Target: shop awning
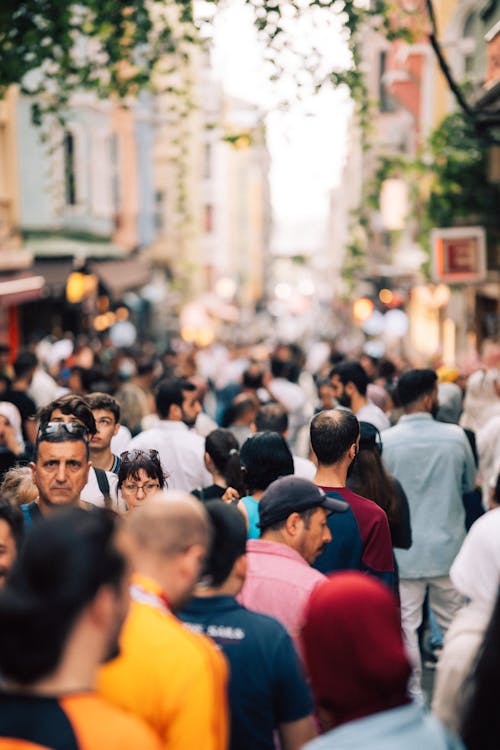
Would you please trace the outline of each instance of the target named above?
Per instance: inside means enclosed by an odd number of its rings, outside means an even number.
[[[45,278],[40,275],[31,275],[27,273],[16,273],[18,274],[0,275],[0,306],[7,307],[35,300],[41,297],[42,290],[45,284]]]
[[[33,265],[31,269],[33,273],[44,277],[45,281],[45,287],[44,292],[45,296],[58,297],[64,295],[66,285],[68,277],[73,269],[73,259],[59,259],[61,260],[36,261]]]
[[[151,268],[143,262],[136,258],[120,261],[95,261],[90,263],[91,270],[96,274],[101,282],[113,297],[118,298],[122,296],[126,291],[136,289],[148,283],[151,279]]]

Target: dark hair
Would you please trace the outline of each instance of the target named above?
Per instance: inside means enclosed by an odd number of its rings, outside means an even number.
[[[60,422],[50,422],[41,425],[38,431],[34,448],[33,460],[37,462],[39,445],[43,442],[55,443],[70,442],[83,442],[86,449],[86,456],[88,461],[90,454],[90,449],[88,439],[88,432],[85,427],[79,423],[73,422],[68,423]]]
[[[335,464],[343,458],[351,446],[356,443],[359,433],[359,422],[353,413],[349,410],[341,408],[321,411],[313,417],[310,427],[310,433],[311,445],[319,463],[328,466]]]
[[[465,703],[462,715],[461,736],[468,750],[497,750],[500,744],[500,716],[497,706],[497,698],[500,670],[500,588],[494,609],[481,647],[473,670],[465,684]]]
[[[226,428],[229,427],[242,418],[248,411],[253,410],[257,411],[258,406],[254,397],[252,396],[245,396],[244,394],[240,394],[234,398],[224,412],[222,419],[222,426]]]
[[[283,435],[288,428],[289,421],[287,412],[280,404],[273,402],[260,407],[255,418],[255,425],[258,431],[271,431]]]
[[[437,383],[438,377],[435,371],[431,369],[414,369],[405,373],[399,378],[396,391],[398,403],[404,407],[417,401],[423,396],[431,393]]]
[[[158,481],[160,489],[164,489],[166,482],[166,476],[163,471],[160,460],[159,455],[157,451],[136,449],[123,452],[120,456],[121,463],[118,473],[118,481],[117,486],[119,489],[127,478],[132,477],[137,480],[141,469],[150,477]]]
[[[23,538],[24,530],[24,521],[23,512],[18,507],[13,505],[4,497],[0,496],[0,519],[5,521],[9,527],[17,549],[19,549]]]
[[[270,484],[281,476],[294,474],[294,466],[293,457],[287,444],[283,437],[274,432],[266,431],[254,434],[245,441],[241,449],[240,456],[241,462],[246,474],[246,480],[247,488],[250,493],[256,490],[265,490]]]
[[[37,367],[38,363],[37,357],[30,350],[24,350],[19,352],[14,362],[13,367],[16,378],[22,377],[29,374]]]
[[[157,385],[155,391],[155,398],[156,408],[160,419],[167,419],[171,405],[178,405],[181,409],[184,399],[184,391],[196,391],[196,386],[188,381],[175,379],[163,379]]]
[[[224,503],[220,500],[211,500],[204,504],[209,516],[213,533],[210,551],[206,559],[202,577],[207,579],[207,583],[211,586],[220,586],[227,580],[238,558],[246,553],[247,530],[245,520],[242,513],[233,505]]]
[[[329,375],[330,379],[337,375],[344,386],[349,382],[353,383],[361,396],[365,396],[366,394],[369,379],[364,369],[359,362],[351,360],[339,363],[331,370]]]
[[[306,530],[309,530],[310,526],[310,522],[312,517],[316,512],[320,506],[315,506],[297,513],[303,521]],[[284,528],[287,521],[287,517],[274,523],[268,525],[264,527],[261,526],[261,534],[267,531],[278,531]]]
[[[373,501],[386,512],[390,526],[399,520],[399,513],[398,496],[393,482],[381,461],[382,445],[379,430],[370,423],[360,421],[360,436],[359,451],[355,459],[348,468],[347,485],[353,491]]]
[[[497,476],[496,482],[494,490],[493,497],[495,503],[500,504],[500,472]]]
[[[150,358],[139,358],[136,364],[136,371],[138,376],[142,376],[152,374],[155,368],[155,361]]]
[[[82,611],[93,599],[102,586],[111,586],[118,589],[122,582],[126,567],[125,559],[115,545],[114,540],[118,517],[109,511],[94,509],[90,511],[73,508],[60,510],[35,524],[28,534],[5,587],[0,593],[0,670],[4,678],[27,685],[51,674],[57,667],[74,623]]]
[[[263,386],[263,371],[259,364],[251,363],[243,373],[242,378],[242,383],[244,388],[248,389],[257,390]]]
[[[272,356],[270,362],[270,367],[271,373],[274,378],[282,378],[290,380],[295,376],[296,365],[290,360],[285,360],[276,356]]]
[[[97,432],[95,420],[87,400],[82,396],[77,394],[69,393],[56,399],[40,409],[37,414],[41,428],[45,424],[51,421],[53,412],[58,409],[65,415],[74,415],[76,419],[85,425],[90,435],[94,435]]]
[[[388,359],[380,359],[378,367],[378,376],[387,380],[391,380],[396,377],[397,370],[396,366],[392,360]]]
[[[230,430],[219,428],[209,433],[205,440],[205,450],[209,455],[218,471],[220,472],[226,481],[228,486],[235,489],[241,494],[244,484],[243,476],[241,468],[238,441]]]
[[[120,419],[120,406],[117,400],[107,393],[95,392],[87,395],[87,401],[91,410],[106,410],[113,414],[116,423],[119,423]]]

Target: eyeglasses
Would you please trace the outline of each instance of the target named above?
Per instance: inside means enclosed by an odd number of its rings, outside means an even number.
[[[37,442],[38,442],[45,437],[52,435],[61,435],[65,433],[74,436],[81,438],[86,442],[88,441],[89,431],[86,426],[78,422],[49,422],[40,426],[37,436]]]
[[[137,449],[129,451],[125,451],[120,454],[120,459],[123,461],[134,461],[139,458],[146,457],[150,459],[159,463],[159,452],[153,449],[147,450]]]
[[[159,484],[155,482],[148,482],[141,485],[134,484],[132,483],[128,483],[123,485],[124,489],[136,495],[138,491],[141,490],[146,494],[148,494],[159,488]]]

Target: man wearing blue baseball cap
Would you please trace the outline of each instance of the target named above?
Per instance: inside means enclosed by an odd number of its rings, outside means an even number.
[[[276,617],[285,627],[298,647],[298,638],[303,622],[303,611],[310,593],[316,584],[325,577],[310,566],[332,538],[327,523],[328,515],[334,512],[345,512],[349,506],[342,501],[329,497],[318,487],[308,480],[293,476],[286,476],[278,479],[269,486],[259,502],[259,509],[261,538],[247,542],[248,569],[246,581],[238,600],[249,609]]]

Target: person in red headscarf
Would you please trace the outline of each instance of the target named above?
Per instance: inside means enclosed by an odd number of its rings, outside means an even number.
[[[401,750],[422,750],[458,750],[464,747],[460,741],[450,736],[441,724],[408,696],[407,685],[412,669],[403,644],[399,612],[395,598],[389,589],[371,576],[354,571],[334,574],[315,587],[308,601],[304,626],[301,634],[306,664],[311,681],[321,728],[324,734],[304,746],[303,750]]]

